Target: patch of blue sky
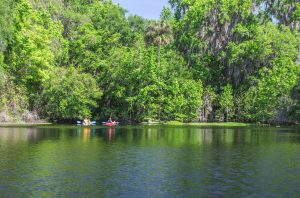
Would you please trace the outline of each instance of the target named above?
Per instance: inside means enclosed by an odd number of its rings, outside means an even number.
[[[148,19],[159,19],[160,13],[162,10],[164,6],[169,6],[168,1],[169,0],[111,0],[115,3],[118,3],[119,5],[127,10],[129,15],[138,15]]]

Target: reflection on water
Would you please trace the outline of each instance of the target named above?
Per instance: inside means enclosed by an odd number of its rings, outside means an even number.
[[[276,196],[299,197],[300,175],[300,134],[297,130],[283,129],[257,128],[208,128],[186,127],[164,127],[160,126],[111,128],[97,127],[55,127],[25,128],[0,128],[0,197],[63,197],[67,196],[112,197],[176,197],[225,196],[278,197]]]
[[[113,128],[108,128],[106,134],[107,132],[107,139],[110,141],[114,138],[115,134],[115,129]]]
[[[158,128],[160,127],[148,128],[143,127],[141,128],[108,128],[86,127],[82,127],[72,128],[65,127],[61,128],[0,128],[0,141],[3,142],[15,143],[22,142],[37,142],[42,140],[57,139],[63,139],[73,137],[81,138],[85,143],[96,137],[108,141],[112,141],[115,139],[125,141],[153,141],[158,142],[163,141],[168,143],[179,144],[193,143],[194,144],[230,144],[243,143],[256,144],[270,142],[300,142],[300,137],[299,133],[288,130],[256,129],[236,129],[232,128],[228,129],[214,128],[194,128],[190,129],[184,128]]]

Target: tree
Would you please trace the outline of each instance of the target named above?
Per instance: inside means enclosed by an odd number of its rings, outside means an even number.
[[[228,84],[224,87],[224,88],[222,93],[221,93],[219,101],[222,113],[223,111],[224,113],[224,121],[228,122],[228,118],[231,118],[233,112],[234,102],[232,86]]]
[[[134,45],[137,42],[142,39],[144,39],[144,33],[146,29],[146,23],[147,23],[146,19],[145,19],[140,16],[135,15],[131,15],[128,17],[128,21],[130,29],[130,34],[129,34],[131,39],[130,40],[128,44]]]
[[[146,32],[146,43],[149,45],[156,45],[157,47],[157,64],[160,65],[160,49],[162,45],[169,45],[172,40],[172,34],[171,27],[164,21],[156,21],[154,22],[153,22],[147,27]]]
[[[204,91],[202,98],[203,103],[201,108],[200,110],[199,121],[211,121],[213,117],[213,112],[215,104],[214,104],[217,97],[217,96],[214,89],[210,86],[209,86],[205,88]]]
[[[26,89],[22,86],[16,86],[15,84],[9,76],[0,67],[0,122],[17,122],[21,121],[24,114],[28,108],[28,98],[25,91]]]
[[[157,67],[159,73],[160,71],[160,58],[161,60],[160,56],[161,46],[169,44],[172,40],[172,36],[171,27],[164,21],[157,21],[159,22],[154,22],[148,26],[146,32],[146,37],[145,37],[147,45],[156,45],[157,49]],[[158,118],[160,121],[161,106],[160,102],[159,105],[158,110],[159,114]],[[159,89],[160,92],[160,87],[158,87]]]
[[[70,63],[77,67],[81,67],[86,72],[98,77],[100,80],[107,69],[108,62],[107,61],[116,48],[124,46],[130,43],[131,36],[130,35],[130,29],[127,19],[126,21],[124,10],[111,2],[105,2],[99,1],[86,5],[77,5],[84,11],[74,12],[85,16],[78,22],[80,25],[76,26],[68,32],[73,37],[70,40],[70,48],[69,52],[70,56]]]
[[[258,73],[252,77],[249,81],[251,85],[248,90],[248,94],[253,96],[252,103],[252,115],[255,120],[259,120],[271,122],[286,122],[287,114],[291,105],[290,91],[296,85],[299,72],[299,68],[296,62],[298,53],[299,37],[293,33],[290,29],[286,27],[279,31],[274,24],[268,24],[263,30],[265,31],[256,38],[258,46],[260,45],[260,58],[262,58],[262,67],[258,69]]]
[[[300,40],[299,29],[300,3],[295,0],[169,0],[173,12],[164,6],[159,19],[150,21],[138,16],[126,16],[126,10],[111,1],[53,0],[1,0],[0,8],[0,112],[13,112],[9,117],[21,118],[23,113],[39,108],[39,112],[44,118],[57,119],[72,119],[91,114],[98,119],[103,119],[110,115],[129,122],[140,122],[148,119],[190,121],[197,120],[210,120],[218,113],[225,115],[224,121],[234,118],[239,120],[273,122],[297,122],[299,101],[297,96],[299,73],[299,46]],[[92,90],[97,96],[87,93]]]
[[[14,26],[13,39],[8,44],[5,63],[7,64],[9,73],[13,75],[16,85],[25,86],[30,100],[31,108],[34,102],[37,98],[42,89],[41,85],[44,79],[47,78],[48,70],[55,66],[55,55],[60,54],[57,53],[54,41],[60,38],[62,27],[60,23],[56,21],[52,21],[48,12],[44,10],[34,10],[31,4],[24,0],[21,0],[16,3],[14,10]]]
[[[100,98],[102,94],[102,92],[97,86],[96,82],[90,74],[81,73],[71,66],[70,68],[57,68],[50,73],[48,78],[44,81],[43,86],[44,88],[41,96],[38,102],[39,109],[41,110],[40,112],[43,116],[52,120],[61,119],[72,119],[76,118],[80,119],[84,117],[91,117],[92,109],[97,107],[97,103],[96,100]]]
[[[297,83],[293,88],[291,93],[292,97],[292,98],[294,101],[294,103],[290,110],[289,115],[291,119],[297,123],[299,123],[300,121],[300,78],[297,82]]]
[[[282,24],[298,31],[300,31],[300,4],[298,0],[262,0],[265,4],[265,8],[266,12],[270,15],[270,18],[276,18],[277,21]]]
[[[11,0],[4,0],[0,2],[0,17],[1,15],[0,22],[0,27],[1,25],[0,32],[0,52],[3,52],[6,48],[8,40],[10,40],[11,34],[13,30],[13,21],[10,19],[12,19],[13,1]]]
[[[170,0],[171,5],[175,11],[175,17],[177,21],[175,32],[176,37],[175,40],[175,44],[177,48],[183,55],[188,63],[188,67],[193,68],[205,78],[208,80],[214,81],[208,73],[216,72],[217,76],[221,76],[217,72],[220,71],[216,66],[215,62],[219,56],[226,47],[230,41],[236,40],[235,31],[235,27],[239,24],[245,24],[251,22],[251,16],[252,0],[240,1],[234,1],[222,0],[220,1],[212,0],[192,1]]]
[[[276,60],[275,65],[273,69],[264,68],[260,70],[260,78],[258,81],[256,89],[249,90],[254,97],[252,105],[254,111],[253,115],[256,120],[269,121],[267,122],[274,121],[278,122],[285,121],[287,115],[281,116],[287,113],[291,104],[288,104],[290,97],[289,95],[291,90],[295,84],[297,79],[297,69],[299,73],[299,71],[296,65],[295,66],[291,60],[284,58]],[[278,118],[282,118],[279,121]],[[285,119],[283,121],[282,117]]]
[[[13,23],[12,18],[13,12],[12,14],[13,6],[13,1],[11,0],[4,0],[0,2],[0,28],[0,71],[4,72],[5,71],[1,69],[8,67],[4,64],[4,57],[5,59],[4,53],[6,50],[8,42],[11,40],[11,36],[13,31]]]

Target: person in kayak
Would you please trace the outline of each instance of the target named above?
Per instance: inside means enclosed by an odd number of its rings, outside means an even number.
[[[110,116],[108,120],[109,123],[113,122]]]
[[[89,126],[91,123],[90,119],[86,118],[82,120],[84,121],[81,123],[85,126]]]

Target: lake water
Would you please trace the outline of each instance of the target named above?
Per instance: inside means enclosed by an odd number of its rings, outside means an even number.
[[[216,127],[176,127],[154,126],[139,126],[110,128],[98,127],[50,126],[46,127],[23,127],[19,128],[9,127],[0,127],[0,197],[155,197],[296,197],[300,197],[300,133],[298,129],[274,128],[235,127],[230,128]]]

